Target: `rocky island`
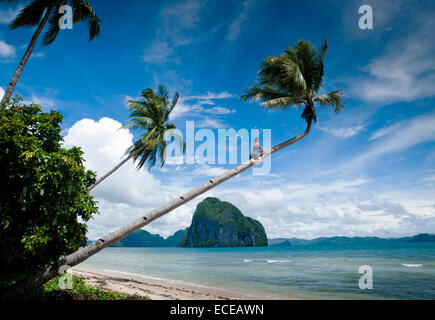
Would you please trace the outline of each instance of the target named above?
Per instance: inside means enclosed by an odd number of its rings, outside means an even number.
[[[240,210],[229,202],[223,201],[216,198],[209,197],[198,204],[192,219],[192,223],[188,229],[185,237],[180,246],[185,247],[225,247],[248,246],[267,246],[268,242],[265,230],[261,223],[249,217],[244,216]]]

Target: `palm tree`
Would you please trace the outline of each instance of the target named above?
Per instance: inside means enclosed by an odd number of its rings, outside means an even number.
[[[147,163],[148,169],[154,166],[159,155],[160,161],[160,165],[164,166],[166,155],[166,141],[165,137],[170,134],[178,138],[183,150],[185,149],[183,139],[174,131],[175,125],[169,122],[169,115],[178,102],[179,94],[176,92],[171,102],[168,99],[168,91],[163,85],[159,85],[157,95],[151,88],[147,88],[142,91],[140,100],[128,100],[128,106],[131,111],[130,116],[129,123],[123,126],[123,128],[130,128],[134,130],[147,130],[147,132],[130,147],[126,152],[127,156],[118,164],[112,169],[96,181],[97,182],[88,189],[91,190],[113,173],[129,160],[133,158],[134,161],[139,160],[137,167],[138,171]]]
[[[59,22],[63,14],[59,13],[60,6],[69,4],[73,10],[73,24],[87,20],[89,32],[89,41],[93,40],[100,32],[100,20],[87,0],[33,0],[28,6],[24,8],[10,24],[10,29],[16,29],[25,26],[38,26],[29,44],[25,53],[20,62],[2,99],[1,104],[5,103],[11,96],[27,62],[30,57],[38,39],[48,21],[49,28],[45,33],[43,39],[43,45],[49,45],[55,40],[60,30]],[[10,3],[20,1],[18,0],[0,0],[0,2],[8,2]]]
[[[258,73],[259,83],[251,87],[246,94],[242,96],[242,100],[263,101],[262,104],[266,109],[273,110],[287,109],[292,106],[296,107],[301,106],[305,107],[301,116],[307,123],[307,134],[308,134],[313,120],[317,123],[317,117],[315,108],[315,104],[324,107],[332,107],[334,112],[338,113],[343,109],[342,94],[342,90],[338,90],[318,96],[318,92],[322,85],[324,73],[324,59],[327,49],[327,42],[325,38],[322,48],[318,50],[307,41],[299,40],[294,46],[287,49],[278,57],[274,56],[270,57],[263,61],[262,66]]]
[[[323,62],[327,47],[326,40],[320,51],[313,47],[309,42],[299,41],[293,48],[289,48],[279,57],[270,57],[264,61],[259,73],[259,85],[252,86],[246,95],[242,96],[242,99],[261,100],[268,109],[281,109],[300,104],[305,106],[302,116],[307,124],[306,130],[298,135],[264,152],[262,159],[300,140],[308,134],[313,120],[316,122],[315,103],[321,106],[333,106],[334,112],[339,112],[343,107],[340,89],[327,94],[318,96],[316,94],[321,87],[324,68]],[[235,168],[207,181],[201,185],[176,198],[157,209],[86,246],[67,256],[52,267],[29,278],[12,289],[13,294],[18,294],[30,288],[45,282],[56,276],[60,267],[66,265],[72,267],[84,261],[101,250],[111,245],[162,216],[170,212],[200,195],[253,166],[254,162],[248,161]]]

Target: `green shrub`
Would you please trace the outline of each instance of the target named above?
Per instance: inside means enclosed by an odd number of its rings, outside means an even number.
[[[83,278],[84,277],[80,277],[72,275],[72,289],[63,289],[64,290],[83,294],[87,300],[116,300],[125,299],[130,296],[124,293],[120,293],[115,291],[99,289],[86,284]],[[59,287],[59,280],[61,275],[58,276],[42,286],[40,296],[43,296],[48,293],[59,290],[63,290]]]
[[[96,203],[89,194],[88,187],[95,182],[95,173],[84,169],[83,162],[83,153],[78,147],[66,148],[62,145],[61,127],[62,115],[57,111],[42,112],[41,107],[35,104],[28,106],[21,104],[21,99],[15,98],[7,104],[0,107],[0,172],[1,176],[0,191],[0,288],[7,286],[55,262],[60,258],[75,251],[81,246],[86,245],[86,222],[98,211]]]

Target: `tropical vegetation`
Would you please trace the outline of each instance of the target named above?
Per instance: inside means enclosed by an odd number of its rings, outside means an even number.
[[[0,168],[2,180],[0,194],[0,289],[11,285],[39,271],[44,270],[64,256],[69,254],[86,245],[87,222],[97,211],[96,203],[90,195],[87,188],[95,182],[95,173],[84,168],[83,152],[78,147],[66,148],[62,145],[61,127],[62,115],[57,111],[42,112],[39,105],[33,104],[29,106],[23,105],[19,98],[13,98],[8,104],[0,106]]]

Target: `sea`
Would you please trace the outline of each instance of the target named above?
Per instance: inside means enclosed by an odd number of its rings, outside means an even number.
[[[111,247],[103,250],[79,265],[102,271],[139,276],[145,279],[164,280],[195,285],[233,290],[240,292],[254,292],[286,298],[331,299],[435,299],[435,242],[424,242],[363,248],[336,245],[331,247],[288,246],[218,248],[117,248]]]

